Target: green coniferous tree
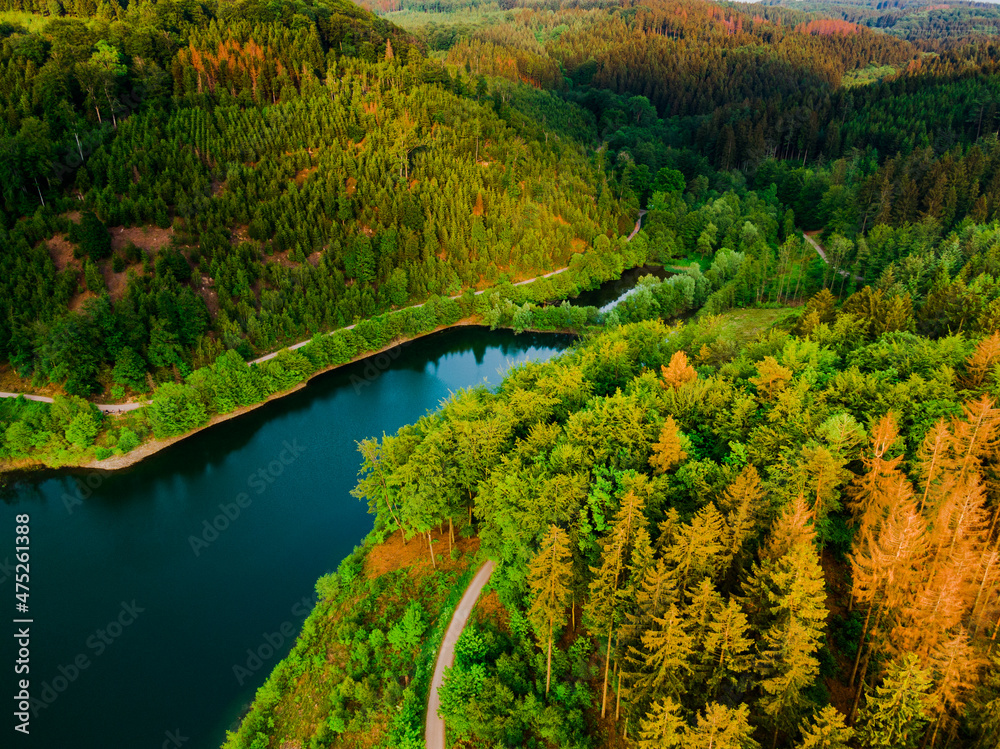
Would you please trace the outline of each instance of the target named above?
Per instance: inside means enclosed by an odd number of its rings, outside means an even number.
[[[572,575],[572,558],[566,533],[552,524],[542,542],[538,553],[528,566],[528,582],[533,600],[528,612],[528,618],[544,643],[546,651],[546,695],[550,690],[553,635],[558,620],[565,621],[565,610],[570,597],[570,583]]]
[[[883,682],[867,698],[866,704],[859,712],[857,723],[857,737],[861,745],[873,749],[914,749],[919,743],[929,719],[927,701],[932,683],[930,670],[921,667],[917,655],[910,653],[897,659],[890,664]]]
[[[844,716],[833,706],[828,705],[818,712],[811,721],[803,723],[802,730],[802,738],[795,749],[847,749],[855,730],[846,726]]]
[[[671,699],[667,698],[653,703],[640,724],[638,749],[671,749],[684,746],[684,733],[687,726],[680,714],[681,710],[680,705]]]

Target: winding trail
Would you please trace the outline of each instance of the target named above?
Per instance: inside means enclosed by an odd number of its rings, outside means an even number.
[[[445,669],[453,664],[455,645],[483,588],[490,578],[495,565],[493,561],[486,561],[479,570],[469,585],[456,608],[444,637],[439,651],[431,684],[425,726],[425,739],[426,749],[446,749],[444,720],[437,714],[440,706],[438,690],[442,683]]]
[[[118,404],[95,404],[101,412],[111,414],[118,414],[138,409],[150,404],[149,400]],[[249,361],[248,365],[260,364],[274,358],[283,350],[296,350],[308,344],[313,338],[309,338]],[[28,400],[49,403],[53,403],[53,398],[25,393],[9,392],[0,392],[0,398],[15,398],[22,395]],[[549,278],[569,270],[567,266],[548,273],[518,282],[512,286],[520,286],[532,283],[537,280]],[[648,212],[645,210],[640,210],[633,230],[626,240],[631,241],[640,229],[643,216]],[[336,330],[352,330],[357,324],[352,324]],[[475,291],[476,297],[491,289]],[[413,309],[424,307],[424,303],[410,306]],[[822,250],[813,241],[813,244],[824,258]],[[452,300],[458,299],[463,295],[448,296]]]
[[[641,228],[642,219],[647,212],[647,210],[643,209],[638,211],[638,217],[636,221],[634,229],[628,237],[626,241],[631,241],[635,236]]]
[[[816,242],[812,236],[803,232],[803,236],[812,246],[826,264],[830,266],[830,262],[825,252],[821,246]],[[842,277],[847,278],[852,278],[859,282],[864,281],[864,277],[857,275],[852,275],[847,271],[841,269],[837,269],[837,273]]]
[[[143,401],[139,402],[132,402],[120,404],[95,404],[99,410],[105,413],[114,414],[128,412],[149,405],[152,401]],[[0,398],[16,398],[22,396],[27,400],[48,403],[53,403],[54,399],[52,397],[21,393],[0,392]]]

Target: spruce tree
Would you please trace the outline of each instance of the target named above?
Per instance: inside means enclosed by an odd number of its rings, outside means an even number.
[[[884,681],[869,695],[857,718],[857,737],[861,745],[873,749],[914,749],[919,743],[929,719],[927,703],[932,683],[931,669],[921,667],[916,654],[908,653],[890,663]]]
[[[528,618],[534,628],[542,637],[546,651],[546,695],[550,688],[553,635],[557,622],[564,621],[565,610],[570,597],[570,582],[572,575],[572,559],[566,533],[556,526],[551,525],[535,558],[528,565],[528,583],[533,598],[528,613]]]

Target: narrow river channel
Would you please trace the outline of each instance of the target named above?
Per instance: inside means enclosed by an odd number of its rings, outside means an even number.
[[[38,474],[7,483],[0,506],[0,532],[11,535],[0,547],[13,558],[14,515],[28,513],[31,519],[31,694],[45,705],[31,721],[31,737],[17,745],[49,749],[151,749],[180,746],[186,749],[216,748],[275,664],[287,653],[312,603],[315,579],[334,568],[368,532],[373,524],[364,504],[350,496],[360,463],[354,442],[393,431],[432,410],[452,391],[485,382],[495,385],[512,362],[549,359],[570,344],[571,337],[459,328],[413,342],[373,363],[360,362],[319,377],[302,390],[198,434],[118,474]],[[0,557],[0,594],[13,602],[14,577]],[[8,636],[0,649],[5,670],[15,661],[14,642]],[[6,694],[6,730],[11,731],[13,694]]]

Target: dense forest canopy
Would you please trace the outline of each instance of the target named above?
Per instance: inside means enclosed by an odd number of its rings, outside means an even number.
[[[323,599],[290,657],[276,670],[227,747],[278,746],[283,740],[316,746],[364,746],[374,726],[386,725],[388,747],[423,747],[421,702],[397,671],[422,645],[433,598],[409,598],[418,569],[370,578],[366,558],[379,540],[407,538],[430,575],[427,549],[446,570],[462,537],[475,533],[485,554],[499,562],[492,586],[497,602],[463,633],[440,695],[451,740],[462,746],[803,747],[993,747],[999,739],[996,638],[1000,623],[996,528],[1000,507],[992,480],[1000,420],[996,407],[1000,334],[916,336],[907,306],[898,299],[875,303],[860,291],[839,309],[825,290],[811,300],[790,331],[788,322],[750,338],[733,338],[724,316],[670,328],[654,310],[592,337],[555,362],[518,367],[495,392],[480,388],[459,392],[438,411],[392,435],[360,445],[364,461],[356,494],[378,514],[375,536],[318,586]]]
[[[0,319],[0,351],[23,386],[57,384],[69,393],[117,399],[181,378],[231,349],[246,358],[408,303],[559,268],[602,235],[613,239],[652,198],[664,168],[682,173],[681,191],[693,202],[773,186],[799,226],[834,233],[855,244],[876,228],[933,220],[941,231],[992,219],[1000,207],[995,134],[1000,127],[996,70],[999,48],[983,31],[932,53],[875,25],[806,6],[720,5],[692,0],[632,0],[628,2],[411,5],[380,18],[349,3],[178,3],[169,1],[125,4],[5,3],[0,20],[2,97],[3,291],[10,307]],[[852,247],[838,262],[865,262]]]
[[[0,320],[0,352],[22,376],[63,383],[69,393],[84,395],[114,387],[146,390],[145,370],[157,381],[176,379],[232,348],[247,356],[435,294],[452,294],[506,277],[518,278],[563,266],[619,217],[619,208],[580,144],[568,138],[551,141],[533,116],[572,122],[565,103],[535,100],[425,59],[407,34],[351,5],[176,5],[168,2],[106,8],[88,20],[68,16],[37,23],[37,31],[9,22],[3,28],[4,115],[1,140],[4,211],[3,295],[9,306]]]
[[[0,0],[0,382],[5,390],[48,390],[56,402],[0,401],[0,460],[65,462],[127,454],[148,437],[169,439],[295,386],[321,370],[456,322],[582,332],[580,344],[556,361],[514,369],[499,388],[465,390],[412,426],[360,445],[364,464],[355,494],[376,512],[376,531],[319,589],[322,598],[293,651],[266,683],[227,747],[421,746],[428,665],[475,550],[499,562],[488,609],[464,635],[440,696],[452,744],[472,747],[983,748],[1000,746],[998,474],[1000,458],[1000,13],[989,5],[901,0],[746,4],[680,0],[371,0],[364,9],[342,0],[257,2]],[[646,263],[664,266],[609,312],[569,304],[566,297]],[[367,557],[383,542],[424,564],[374,575]],[[149,407],[111,417],[89,401],[148,399]],[[250,367],[246,361],[304,338],[310,343]]]

